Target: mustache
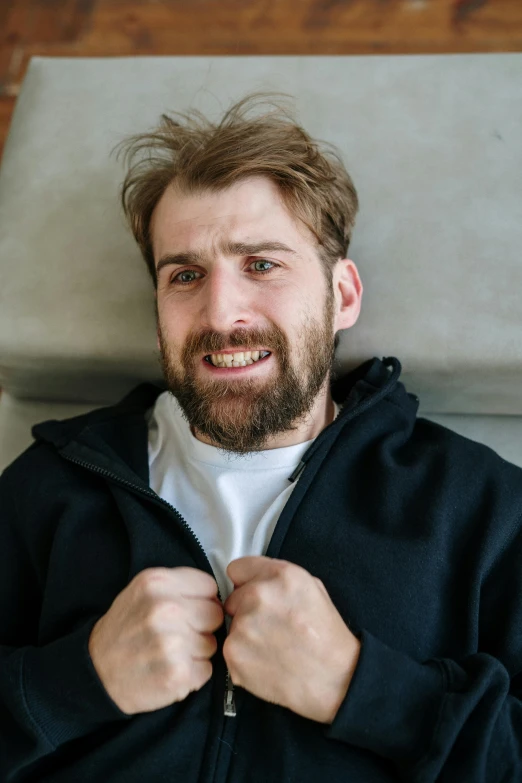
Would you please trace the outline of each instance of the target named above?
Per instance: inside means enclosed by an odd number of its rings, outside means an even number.
[[[234,348],[241,348],[245,350],[254,350],[260,346],[272,352],[287,353],[287,344],[284,335],[274,330],[253,330],[239,329],[227,335],[211,331],[203,332],[189,337],[183,350],[183,358],[188,359],[200,354],[216,353],[222,350]]]

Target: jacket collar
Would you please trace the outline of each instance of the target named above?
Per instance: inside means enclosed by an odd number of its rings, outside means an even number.
[[[165,390],[164,386],[148,383],[141,383],[116,404],[98,409],[79,416],[60,421],[50,420],[35,425],[31,430],[35,440],[49,443],[59,451],[65,458],[95,466],[100,470],[115,473],[123,480],[135,482],[138,477],[144,484],[149,485],[148,457],[148,428],[145,414],[154,404],[158,396]],[[331,445],[347,421],[385,397],[392,395],[411,406],[414,399],[415,414],[418,401],[413,395],[407,395],[403,385],[398,382],[401,370],[400,362],[393,357],[381,360],[374,357],[342,376],[334,376],[331,387],[333,399],[343,407],[340,414],[313,442],[303,458],[304,463],[326,442]]]

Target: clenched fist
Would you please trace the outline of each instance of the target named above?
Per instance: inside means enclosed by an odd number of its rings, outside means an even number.
[[[290,562],[261,556],[247,556],[230,562],[226,572],[236,587],[225,602],[224,609],[233,619],[222,651],[233,683],[264,700],[284,706],[304,717],[324,723],[332,723],[349,687],[359,656],[361,643],[349,629],[334,605],[321,581],[299,566]]]
[[[225,614],[217,596],[217,583],[208,573],[189,567],[168,568],[158,567],[142,570],[115,599],[107,613],[100,618],[93,628],[89,641],[89,650],[95,669],[110,697],[125,714],[153,711],[185,699],[190,692],[198,690],[212,677],[212,665],[209,659],[216,653],[217,643],[214,633],[222,624]]]

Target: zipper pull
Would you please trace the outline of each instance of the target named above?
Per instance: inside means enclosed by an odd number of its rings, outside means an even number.
[[[236,717],[236,708],[234,696],[234,686],[230,677],[229,673],[227,668],[226,680],[226,684],[224,700],[224,715],[228,717]]]
[[[306,464],[304,461],[300,461],[297,467],[290,477],[288,477],[289,482],[293,482],[298,479],[300,475],[306,466]]]

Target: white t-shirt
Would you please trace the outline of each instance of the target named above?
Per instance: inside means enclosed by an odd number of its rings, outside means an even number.
[[[154,407],[149,412],[149,453],[150,487],[161,497],[179,511],[201,543],[214,572],[223,602],[234,588],[226,573],[226,568],[232,560],[248,555],[265,555],[278,518],[296,483],[287,481],[314,439],[291,446],[260,451],[246,455],[224,454],[216,447],[199,441],[192,433],[175,397],[167,391],[159,395]],[[335,418],[341,407],[335,404]]]

